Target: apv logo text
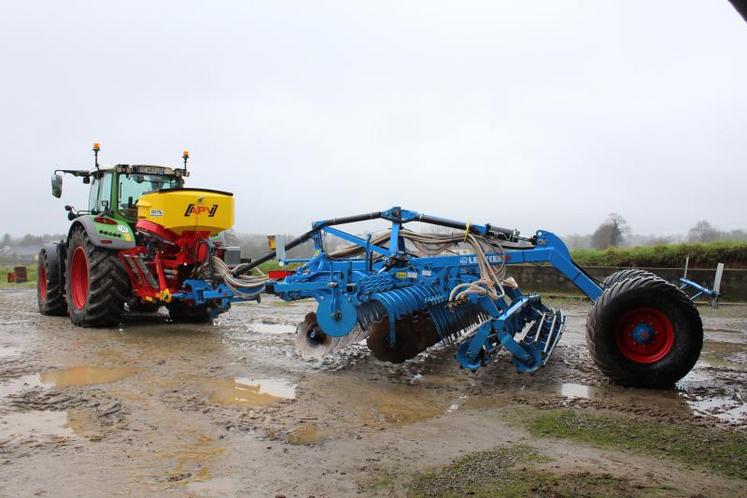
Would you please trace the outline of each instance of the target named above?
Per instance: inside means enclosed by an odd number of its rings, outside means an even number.
[[[198,215],[207,213],[209,217],[214,217],[218,209],[218,205],[214,203],[211,207],[203,206],[197,206],[191,202],[187,208],[184,215],[185,217],[193,215]]]

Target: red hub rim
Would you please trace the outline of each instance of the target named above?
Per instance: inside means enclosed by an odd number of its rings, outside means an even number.
[[[45,263],[43,260],[39,268],[39,290],[42,301],[46,300],[47,290],[47,280]]]
[[[639,307],[628,311],[617,321],[616,334],[617,346],[624,357],[634,362],[647,364],[656,362],[662,359],[671,351],[674,341],[674,329],[668,317],[658,309],[645,307]]]
[[[73,254],[70,274],[71,282],[70,286],[72,295],[72,301],[75,307],[80,310],[85,306],[88,298],[88,267],[86,251],[81,247],[77,247]]]

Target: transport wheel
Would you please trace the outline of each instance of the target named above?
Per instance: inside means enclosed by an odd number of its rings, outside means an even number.
[[[179,302],[172,302],[167,305],[170,317],[172,321],[180,323],[207,323],[212,322],[213,316],[209,307],[207,304],[199,305],[190,305]]]
[[[395,322],[396,340],[394,346],[390,345],[389,334],[389,320],[385,318],[374,323],[371,328],[367,340],[367,344],[374,357],[381,361],[396,363],[401,363],[416,356],[440,339],[430,318],[424,311],[403,316]]]
[[[590,311],[587,323],[587,342],[592,358],[600,370],[612,380],[621,385],[651,388],[671,387],[691,370],[699,357],[703,341],[703,332],[701,319],[695,307],[685,294],[672,284],[654,275],[642,275],[620,281],[605,289]]]
[[[296,332],[296,344],[297,350],[302,358],[309,360],[319,360],[330,353],[343,347],[349,344],[348,336],[336,337],[329,336],[323,332],[317,321],[316,313],[312,312],[306,315],[304,320],[297,325]],[[351,334],[355,334],[354,330]]]
[[[46,248],[42,248],[39,254],[38,260],[37,279],[37,300],[39,312],[43,315],[52,316],[63,316],[67,314],[67,304],[65,300],[61,271],[60,262],[57,254],[48,254]]]
[[[606,277],[602,283],[602,287],[605,288],[611,287],[611,286],[620,281],[630,278],[641,276],[655,276],[654,274],[648,271],[640,269],[633,268],[618,271]]]
[[[126,272],[114,251],[98,247],[92,244],[83,228],[76,228],[71,235],[68,246],[66,266],[66,290],[68,315],[75,325],[85,327],[104,327],[118,324],[130,289],[129,279]]]

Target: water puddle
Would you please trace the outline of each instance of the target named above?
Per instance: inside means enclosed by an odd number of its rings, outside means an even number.
[[[593,388],[587,385],[572,383],[564,383],[558,386],[557,392],[565,398],[574,399],[590,399],[593,394]]]
[[[188,480],[194,482],[211,481],[210,465],[219,457],[225,453],[225,449],[210,435],[194,432],[183,435],[189,442],[167,449],[162,449],[156,452],[156,458],[165,461],[172,469],[164,476],[159,476],[163,479],[174,482]]]
[[[688,403],[694,412],[699,414],[713,417],[726,422],[745,422],[747,419],[747,405],[742,400],[735,397],[721,396],[717,397],[688,401]]]
[[[34,410],[21,412],[13,412],[0,417],[0,442],[4,444],[32,440],[36,442],[54,441],[74,436],[74,431],[69,425],[68,414],[64,411],[47,411]]]
[[[133,373],[132,369],[118,368],[107,368],[87,366],[74,367],[51,371],[40,374],[41,383],[61,388],[62,387],[90,385],[95,384],[103,384],[115,382]]]
[[[554,387],[555,392],[568,399],[590,399],[604,402],[632,404],[640,404],[644,406],[656,406],[662,409],[670,410],[674,413],[691,414],[714,417],[725,422],[744,423],[747,419],[747,403],[736,393],[732,396],[717,395],[713,396],[692,395],[687,389],[697,383],[712,380],[706,373],[698,370],[692,370],[679,384],[679,390],[648,391],[650,390],[605,388],[572,383],[564,383]]]
[[[101,438],[102,428],[93,415],[89,412],[82,409],[69,409],[67,412],[67,427],[74,433],[79,436],[89,438]]]
[[[742,370],[747,369],[747,344],[707,340],[704,343],[701,357],[703,361],[716,368],[728,368]]]
[[[61,388],[71,386],[79,386],[97,384],[111,383],[121,379],[132,373],[132,370],[120,368],[80,367],[75,367],[51,371],[38,374],[34,374],[16,378],[0,383],[0,400],[9,396],[18,394],[36,388],[48,389],[54,387]]]
[[[283,399],[295,399],[296,391],[296,385],[284,379],[272,378],[246,378],[241,377],[229,379],[210,379],[205,386],[210,393],[212,399],[220,404],[226,404],[253,407],[271,405]]]
[[[363,407],[362,419],[371,425],[376,426],[383,424],[399,427],[422,421],[442,415],[448,410],[447,400],[429,399],[423,399],[401,393],[388,392],[386,393],[375,393],[369,398],[369,402]]]
[[[298,445],[312,445],[320,442],[328,437],[328,433],[319,429],[316,425],[308,423],[304,423],[295,428],[288,434],[287,441],[289,444]]]
[[[246,327],[252,332],[263,334],[295,334],[296,330],[296,326],[294,325],[279,323],[251,322]]]

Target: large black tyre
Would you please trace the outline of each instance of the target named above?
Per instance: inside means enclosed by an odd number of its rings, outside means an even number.
[[[118,324],[130,291],[129,278],[115,251],[95,246],[90,240],[85,230],[80,226],[73,230],[68,242],[66,265],[66,293],[68,314],[74,325],[85,327],[106,327]]]
[[[587,343],[593,360],[600,370],[614,382],[626,386],[653,388],[671,387],[691,370],[699,357],[703,342],[703,332],[701,319],[695,307],[685,294],[672,284],[656,276],[643,275],[620,281],[605,289],[590,311],[587,323]]]
[[[648,271],[636,268],[632,268],[618,271],[606,277],[603,282],[602,285],[603,288],[608,288],[620,281],[640,276],[656,276],[656,275]]]
[[[212,322],[213,316],[209,307],[207,304],[197,306],[193,306],[179,302],[173,302],[167,305],[167,306],[171,320],[175,322],[184,323],[207,323]]]
[[[55,244],[53,252],[51,247],[45,247],[41,249],[38,257],[37,280],[37,302],[39,311],[42,315],[53,316],[63,316],[67,314],[67,304],[65,300],[63,275],[62,272],[62,264]]]

